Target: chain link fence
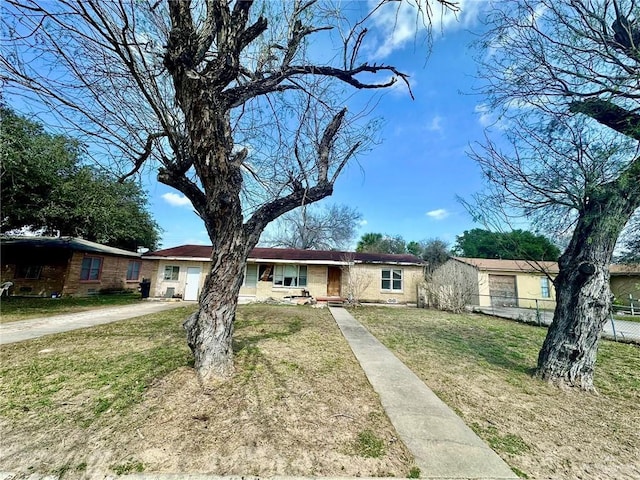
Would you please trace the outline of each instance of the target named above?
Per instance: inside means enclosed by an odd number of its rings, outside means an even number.
[[[551,299],[541,299],[521,297],[499,297],[487,295],[479,295],[479,303],[490,306],[473,305],[469,307],[474,311],[527,323],[536,324],[540,326],[549,326],[552,322],[555,305],[555,301]],[[608,321],[603,328],[603,337],[616,341],[640,343],[640,300],[631,298],[629,305],[613,305]]]

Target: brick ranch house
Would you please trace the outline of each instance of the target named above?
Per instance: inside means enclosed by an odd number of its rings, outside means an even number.
[[[10,295],[30,296],[86,296],[99,293],[106,290],[138,290],[139,283],[143,277],[150,276],[153,263],[143,262],[140,254],[73,237],[21,237],[0,237],[1,263],[1,283],[9,281],[14,284],[9,291]]]
[[[240,300],[262,300],[273,298],[295,297],[309,295],[317,299],[336,297],[347,298],[350,292],[355,293],[359,300],[374,302],[415,304],[417,296],[417,284],[423,277],[424,261],[412,255],[402,255],[268,248],[254,248],[251,253],[246,266]],[[210,266],[212,246],[185,245],[143,254],[142,259],[155,262],[154,272],[151,276],[151,296],[160,297],[178,296],[186,300],[197,300]]]

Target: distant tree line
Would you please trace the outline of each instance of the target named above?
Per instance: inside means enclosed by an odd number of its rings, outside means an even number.
[[[557,261],[560,253],[559,248],[543,235],[538,235],[528,231],[520,230],[515,230],[508,232],[493,232],[481,229],[471,229],[456,237],[456,242],[450,250],[447,243],[439,239],[431,239],[419,241],[406,241],[402,236],[377,233],[367,233],[361,236],[355,251],[398,254],[409,253],[421,258],[426,261],[434,268],[444,263],[451,255],[478,258],[517,259],[537,261]]]

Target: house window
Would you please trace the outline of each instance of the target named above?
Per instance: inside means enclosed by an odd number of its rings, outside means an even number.
[[[82,261],[80,280],[86,281],[99,280],[101,271],[102,263],[102,258],[98,257],[84,257]]]
[[[246,265],[243,283],[243,286],[248,287],[256,287],[258,279],[258,265],[254,264]]]
[[[541,288],[541,297],[544,298],[550,298],[550,283],[548,278],[543,276],[540,280]]]
[[[381,289],[388,291],[402,291],[402,273],[403,275],[402,269],[382,269],[381,284]]]
[[[141,267],[141,262],[139,261],[133,261],[133,260],[129,262],[127,270],[126,280],[129,281],[136,281],[139,279]]]
[[[16,269],[15,278],[32,279],[39,279],[41,274],[42,266],[38,265],[19,265]]]
[[[307,266],[303,265],[276,265],[274,269],[273,280],[274,286],[281,287],[307,287]]]
[[[179,266],[175,266],[167,265],[164,270],[164,280],[178,280],[179,276]]]

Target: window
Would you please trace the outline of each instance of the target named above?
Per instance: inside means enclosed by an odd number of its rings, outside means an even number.
[[[141,267],[141,262],[139,261],[133,261],[133,260],[129,262],[127,270],[126,280],[129,281],[136,281],[139,279]]]
[[[544,298],[550,298],[550,283],[548,278],[543,276],[540,280],[541,288],[541,297]]]
[[[258,279],[258,265],[254,264],[250,264],[245,266],[245,273],[243,282],[243,286],[250,287],[256,287]]]
[[[164,280],[178,280],[179,276],[179,266],[175,266],[167,265],[164,270]]]
[[[42,266],[38,265],[19,265],[16,269],[15,278],[32,279],[39,279],[41,274]]]
[[[285,287],[307,287],[307,266],[301,265],[276,265],[274,269],[273,282],[274,286]]]
[[[102,258],[98,257],[84,257],[82,262],[80,280],[88,281],[99,280],[101,271],[102,263]]]
[[[402,291],[402,269],[382,269],[381,285],[381,289],[391,291]]]

